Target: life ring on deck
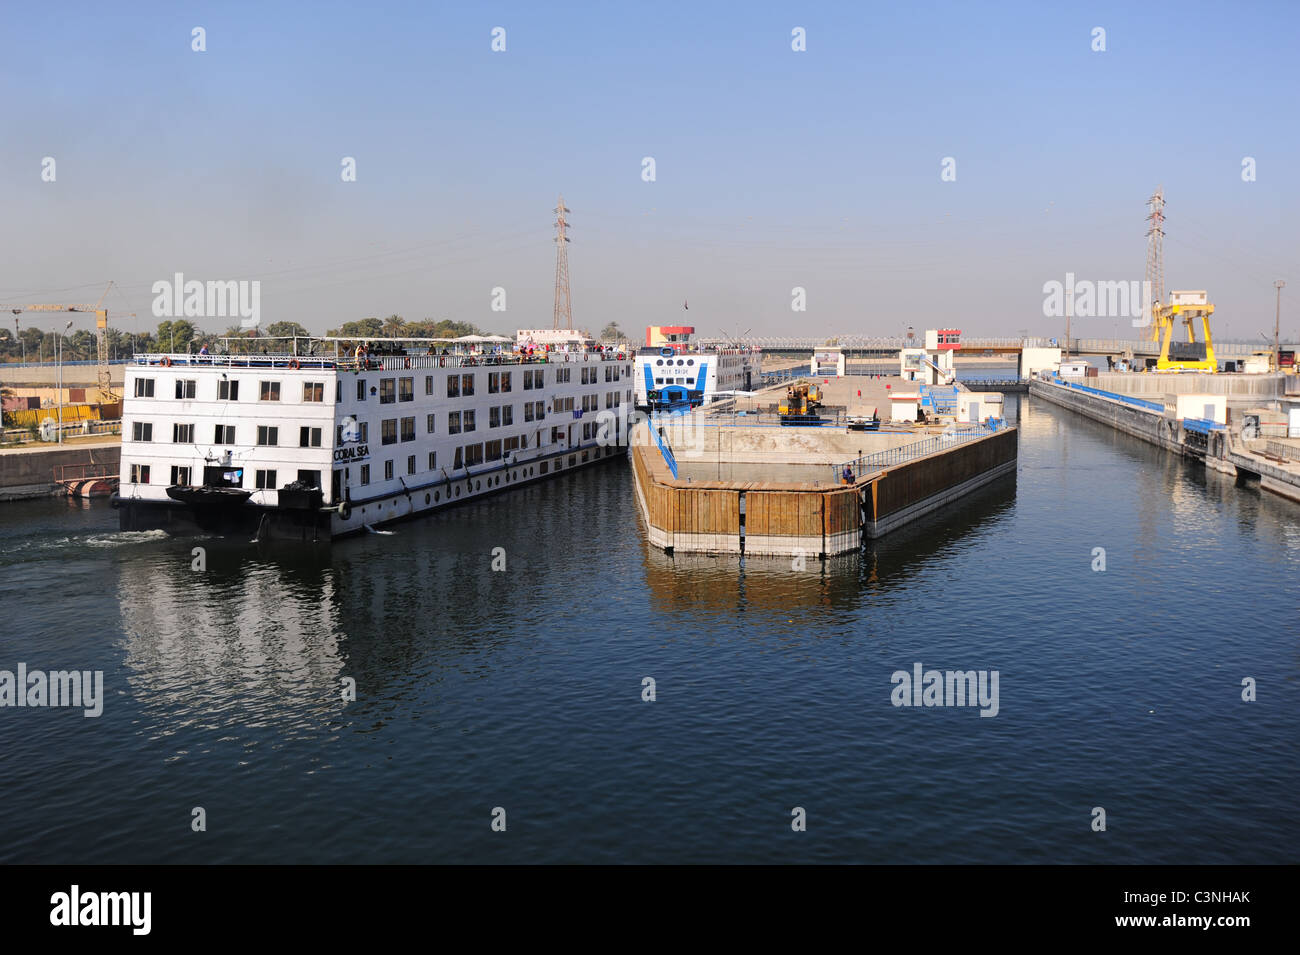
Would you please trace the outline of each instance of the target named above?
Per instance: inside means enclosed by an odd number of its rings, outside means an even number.
[[[171,367],[173,363],[169,356],[165,356],[162,361],[162,365],[165,367]]]
[[[291,359],[288,363],[288,369],[295,370],[300,368],[300,362],[296,359]]]
[[[446,367],[446,356],[439,356],[439,367]]]
[[[617,359],[620,361],[625,360],[625,354],[621,352],[620,351],[617,355]]]
[[[341,504],[339,508],[339,515],[342,520],[346,521],[350,519],[352,511],[350,502],[345,500]]]
[[[411,361],[410,357],[405,357],[405,368],[411,368]]]

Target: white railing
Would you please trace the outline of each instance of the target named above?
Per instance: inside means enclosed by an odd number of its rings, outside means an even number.
[[[64,420],[61,429],[65,439],[89,435],[102,435],[121,434],[121,419],[104,420],[94,419],[81,419],[79,420]],[[0,431],[0,443],[57,443],[57,437],[60,427],[56,422],[52,430],[52,440],[47,442],[39,436],[39,427],[34,434],[32,429],[7,427]],[[42,409],[49,411],[52,418],[57,418],[57,411],[53,409]]]
[[[289,370],[318,370],[323,369],[381,371],[413,370],[452,367],[486,367],[551,364],[573,364],[630,361],[629,354],[595,352],[567,353],[550,352],[530,356],[517,354],[491,355],[375,355],[363,357],[280,354],[241,354],[205,355],[178,353],[138,354],[129,362],[137,366],[229,369],[240,368],[281,368]]]

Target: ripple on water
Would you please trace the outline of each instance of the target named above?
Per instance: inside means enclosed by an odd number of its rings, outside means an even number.
[[[98,720],[65,710],[12,710],[0,724],[0,754],[10,768],[0,812],[5,861],[475,861],[1292,862],[1300,681],[1297,636],[1276,624],[1277,586],[1300,567],[1296,506],[1204,476],[1190,466],[1054,408],[1028,404],[1021,419],[1019,474],[853,555],[794,570],[787,560],[665,556],[644,545],[622,462],[315,551],[207,539],[207,571],[191,571],[191,540],[116,532],[114,511],[48,502],[0,514],[0,594],[14,624],[0,632],[0,664],[103,669],[107,702]],[[932,669],[998,669],[1000,715],[990,720],[971,708],[893,707],[891,674],[917,663]],[[239,820],[221,840],[188,841],[188,809],[198,804],[214,819]],[[493,841],[486,819],[493,806],[506,806],[516,842]],[[1090,810],[1105,806],[1114,838],[1090,839]],[[1269,688],[1253,705],[1240,701],[1242,676]],[[810,831],[791,837],[791,807],[806,808]],[[1094,547],[1106,549],[1107,571],[1091,570]],[[507,571],[490,570],[494,549],[505,548]],[[646,678],[654,679],[655,702],[642,702]]]

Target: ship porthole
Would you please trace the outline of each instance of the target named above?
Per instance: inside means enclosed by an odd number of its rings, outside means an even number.
[[[425,502],[427,506],[431,501],[431,497],[430,494],[426,493],[425,496]]]
[[[437,503],[440,499],[440,492],[435,492],[434,495],[434,499]]]
[[[518,472],[516,471],[512,473],[512,480],[517,480],[518,476]]]
[[[481,490],[481,481],[477,481],[476,483],[475,481],[475,490]]]
[[[457,486],[454,490],[454,494],[458,497],[460,493],[460,489]]]

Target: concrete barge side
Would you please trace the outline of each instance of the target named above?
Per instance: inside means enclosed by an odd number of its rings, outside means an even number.
[[[880,537],[1016,470],[1019,435],[1014,427],[1006,429],[861,475],[852,485],[841,486],[804,483],[676,480],[648,432],[631,447],[636,498],[651,544],[670,553],[676,551],[719,554],[832,556],[859,550],[864,540]]]

